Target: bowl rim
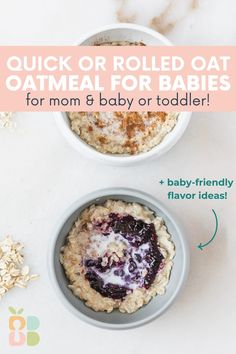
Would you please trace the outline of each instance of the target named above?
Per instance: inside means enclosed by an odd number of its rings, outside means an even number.
[[[189,123],[192,113],[193,112],[179,112],[178,122],[172,131],[168,133],[160,143],[146,152],[142,152],[136,155],[120,156],[100,152],[88,144],[72,131],[69,126],[65,112],[57,111],[59,112],[54,112],[56,122],[59,128],[66,139],[76,150],[91,158],[99,160],[112,165],[117,165],[124,166],[141,162],[152,158],[161,156],[173,147],[178,141],[184,133]],[[78,40],[74,45],[83,45],[83,43],[91,37],[107,31],[123,29],[138,31],[147,34],[160,41],[164,45],[171,46],[173,45],[165,36],[158,32],[145,26],[129,23],[116,23],[99,27],[84,34]]]
[[[97,27],[96,28],[85,33],[81,35],[79,39],[75,44],[76,45],[83,45],[82,43],[91,37],[98,34],[102,32],[113,30],[122,29],[136,30],[150,35],[154,37],[164,44],[169,46],[173,45],[171,41],[169,39],[159,32],[146,26],[132,23],[122,22],[124,23],[113,23]]]
[[[121,330],[135,328],[139,327],[152,321],[163,314],[173,303],[179,295],[185,284],[188,277],[190,265],[190,253],[187,241],[183,230],[180,226],[175,216],[166,209],[166,208],[159,200],[145,192],[130,188],[116,187],[112,188],[107,188],[94,191],[87,194],[78,199],[68,207],[64,213],[58,218],[58,222],[54,228],[48,250],[48,266],[49,278],[56,294],[65,308],[66,308],[78,318],[89,324],[100,328],[107,329]],[[58,283],[54,266],[54,253],[57,240],[61,230],[68,219],[77,209],[89,202],[101,197],[108,197],[111,195],[125,195],[140,198],[157,206],[171,221],[177,232],[183,253],[183,264],[180,277],[175,290],[170,298],[160,310],[140,320],[131,323],[121,324],[117,324],[105,323],[91,318],[83,314],[71,304],[69,300],[64,295]]]

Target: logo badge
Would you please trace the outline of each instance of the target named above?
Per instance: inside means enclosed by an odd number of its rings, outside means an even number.
[[[39,319],[35,316],[23,316],[23,312],[24,312],[23,308],[17,310],[12,307],[8,307],[11,314],[9,318],[9,331],[10,329],[9,338],[9,345],[14,346],[21,346],[25,345],[30,346],[34,346],[38,345],[40,341],[40,337],[37,331],[40,325]]]

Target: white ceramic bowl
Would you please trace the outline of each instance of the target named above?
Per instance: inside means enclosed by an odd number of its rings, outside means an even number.
[[[49,250],[49,268],[50,278],[57,295],[68,309],[79,318],[93,325],[104,328],[111,329],[125,329],[137,327],[149,322],[159,316],[172,304],[179,294],[184,284],[188,274],[189,266],[189,250],[187,246],[183,232],[174,218],[159,201],[147,194],[136,190],[124,188],[113,188],[94,192],[80,199],[68,208],[57,224],[53,234]],[[128,202],[136,202],[146,206],[155,213],[163,218],[175,245],[176,253],[173,262],[173,267],[165,295],[155,297],[147,304],[133,314],[123,314],[116,310],[111,313],[100,312],[96,312],[89,308],[77,297],[72,292],[68,287],[68,281],[59,260],[61,247],[65,244],[67,236],[73,225],[83,210],[93,204],[103,204],[107,199],[122,200]]]
[[[191,116],[191,112],[181,112],[176,126],[163,140],[160,144],[154,147],[150,151],[133,155],[121,155],[105,154],[98,151],[85,142],[76,134],[71,130],[67,114],[63,112],[55,112],[56,120],[60,129],[67,140],[76,150],[86,155],[86,156],[101,160],[106,163],[121,166],[125,166],[137,163],[153,157],[159,157],[173,147],[182,136],[189,122]],[[138,42],[141,41],[150,46],[171,45],[171,43],[161,34],[155,31],[145,27],[133,24],[115,24],[106,26],[91,32],[80,39],[77,45],[93,45],[100,42],[119,41],[134,41]]]

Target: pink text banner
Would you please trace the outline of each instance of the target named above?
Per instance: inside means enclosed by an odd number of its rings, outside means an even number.
[[[89,46],[85,47],[79,46],[42,46],[12,47],[0,47],[0,111],[7,111],[170,111],[236,111],[236,48],[232,46],[189,47],[167,46],[154,47],[138,46]]]

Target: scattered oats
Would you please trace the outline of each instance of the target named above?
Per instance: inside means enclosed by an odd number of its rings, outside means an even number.
[[[39,278],[39,275],[38,274],[34,274],[30,276],[30,280],[35,280]]]
[[[0,295],[4,295],[5,291],[7,291],[3,288],[0,288]]]
[[[18,242],[13,241],[11,237],[7,236],[3,241],[0,241],[0,300],[5,294],[5,293],[14,287],[25,288],[27,287],[29,281],[39,278],[39,275],[36,274],[30,275],[30,270],[29,266],[22,266],[24,261],[23,248],[24,248],[22,244]],[[0,117],[0,123],[1,121],[1,115]]]
[[[23,275],[27,275],[29,272],[29,266],[24,266],[21,270],[21,274]]]
[[[12,117],[13,119],[14,113],[12,112],[0,112],[0,128],[14,128],[15,126],[15,122],[14,124]]]
[[[6,263],[4,261],[0,260],[0,268],[1,270],[6,269]],[[2,257],[3,259],[3,256]]]
[[[15,283],[15,287],[24,288],[26,288],[26,286],[24,282],[23,281],[19,281]]]

